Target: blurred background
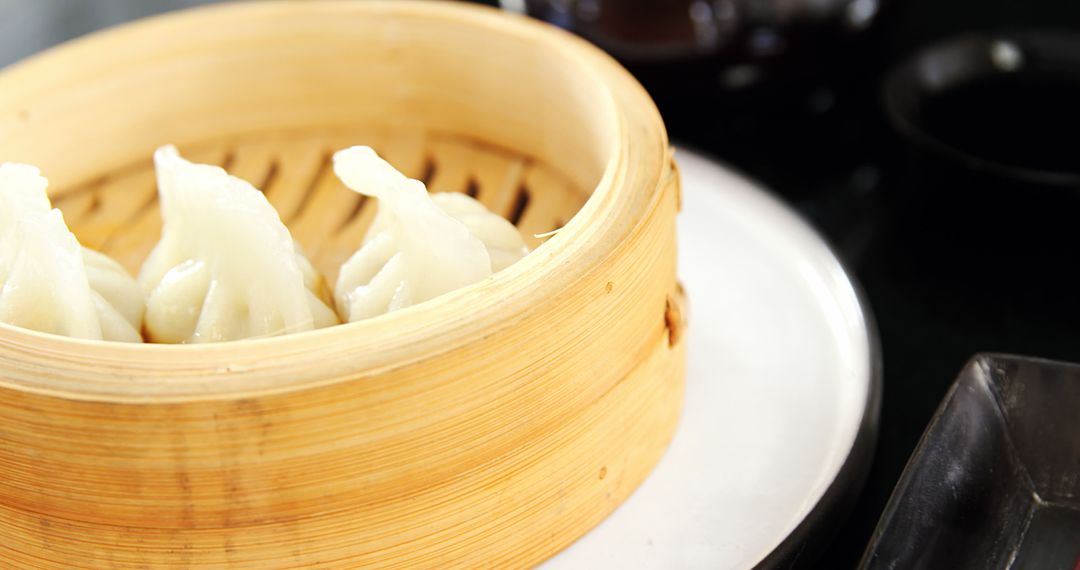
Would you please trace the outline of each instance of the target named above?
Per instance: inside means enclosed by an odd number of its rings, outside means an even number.
[[[504,0],[503,8],[526,12],[581,34],[618,57],[644,83],[657,102],[676,144],[696,149],[755,178],[791,204],[827,236],[865,290],[879,326],[885,361],[883,404],[877,450],[868,479],[849,516],[822,550],[818,568],[847,568],[855,565],[907,460],[940,400],[965,362],[977,352],[1008,352],[1080,362],[1080,284],[1074,274],[1078,237],[1073,228],[1080,194],[1080,145],[1075,143],[1080,114],[1080,29],[1080,1],[1059,0]],[[131,19],[208,2],[185,0],[0,0],[0,65],[7,65],[64,40]]]

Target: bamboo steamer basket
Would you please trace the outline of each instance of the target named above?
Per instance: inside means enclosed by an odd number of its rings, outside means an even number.
[[[135,272],[161,231],[150,154],[157,145],[174,142],[194,160],[217,163],[261,187],[331,284],[340,263],[358,246],[375,205],[342,188],[327,166],[332,150],[367,143],[412,177],[425,179],[433,191],[465,191],[518,224],[535,249],[527,258],[481,283],[377,319],[293,335],[200,346],[133,345],[84,341],[0,326],[0,566],[7,568],[294,567],[523,567],[538,564],[589,530],[626,499],[659,459],[676,425],[684,385],[683,300],[675,278],[675,228],[680,188],[661,121],[644,90],[612,60],[582,41],[544,25],[476,6],[404,2],[286,2],[227,5],[178,13],[106,31],[50,51],[0,73],[0,160],[34,163],[50,178],[52,199],[83,244],[106,251]]]

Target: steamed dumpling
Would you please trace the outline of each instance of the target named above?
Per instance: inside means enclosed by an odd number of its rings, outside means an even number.
[[[339,321],[330,306],[330,296],[323,279],[299,250],[279,216],[262,193],[247,182],[229,175],[220,167],[191,163],[181,157],[175,147],[167,146],[156,150],[155,159],[163,224],[162,236],[141,269],[139,280],[147,296],[145,328],[149,341],[171,343],[201,343],[267,336],[311,330],[335,324]]]
[[[425,301],[442,294],[479,281],[517,261],[528,252],[520,233],[514,226],[469,196],[455,193],[428,194],[422,182],[405,177],[368,147],[353,147],[334,154],[334,172],[349,188],[361,194],[379,199],[379,211],[361,246],[341,268],[335,290],[336,307],[344,320],[353,321],[371,317]]]
[[[47,180],[32,166],[8,163],[0,165],[0,321],[30,329],[86,339],[141,342],[140,330],[144,306],[142,291],[135,280],[114,260],[98,252],[81,247],[66,225],[61,212],[51,208],[46,192]]]

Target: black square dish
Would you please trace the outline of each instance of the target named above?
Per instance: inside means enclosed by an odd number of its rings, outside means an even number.
[[[860,565],[867,570],[888,569],[1072,569],[1080,567],[1080,365],[1001,355],[978,355],[967,365],[939,407],[893,493]]]

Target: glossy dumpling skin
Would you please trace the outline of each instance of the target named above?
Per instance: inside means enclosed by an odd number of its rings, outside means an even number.
[[[138,284],[118,263],[101,253],[82,247],[67,227],[60,211],[51,208],[46,191],[48,183],[37,168],[27,165],[7,163],[0,165],[0,321],[30,329],[85,339],[142,342],[140,331],[144,308],[143,294]]]
[[[342,266],[335,289],[335,299],[338,311],[343,320],[354,321],[372,317],[419,303],[484,279],[523,257],[528,251],[518,230],[506,220],[488,210],[479,202],[464,194],[448,193],[429,195],[422,182],[407,178],[382,159],[371,148],[358,146],[340,151],[334,155],[334,171],[347,187],[359,193],[379,200],[379,211],[361,246]]]
[[[144,327],[148,341],[168,343],[205,343],[293,333],[334,325],[339,321],[330,306],[330,295],[324,281],[296,245],[277,213],[258,189],[215,166],[192,163],[182,158],[174,146],[157,149],[155,159],[163,224],[162,237],[140,270],[139,280],[148,300]]]

